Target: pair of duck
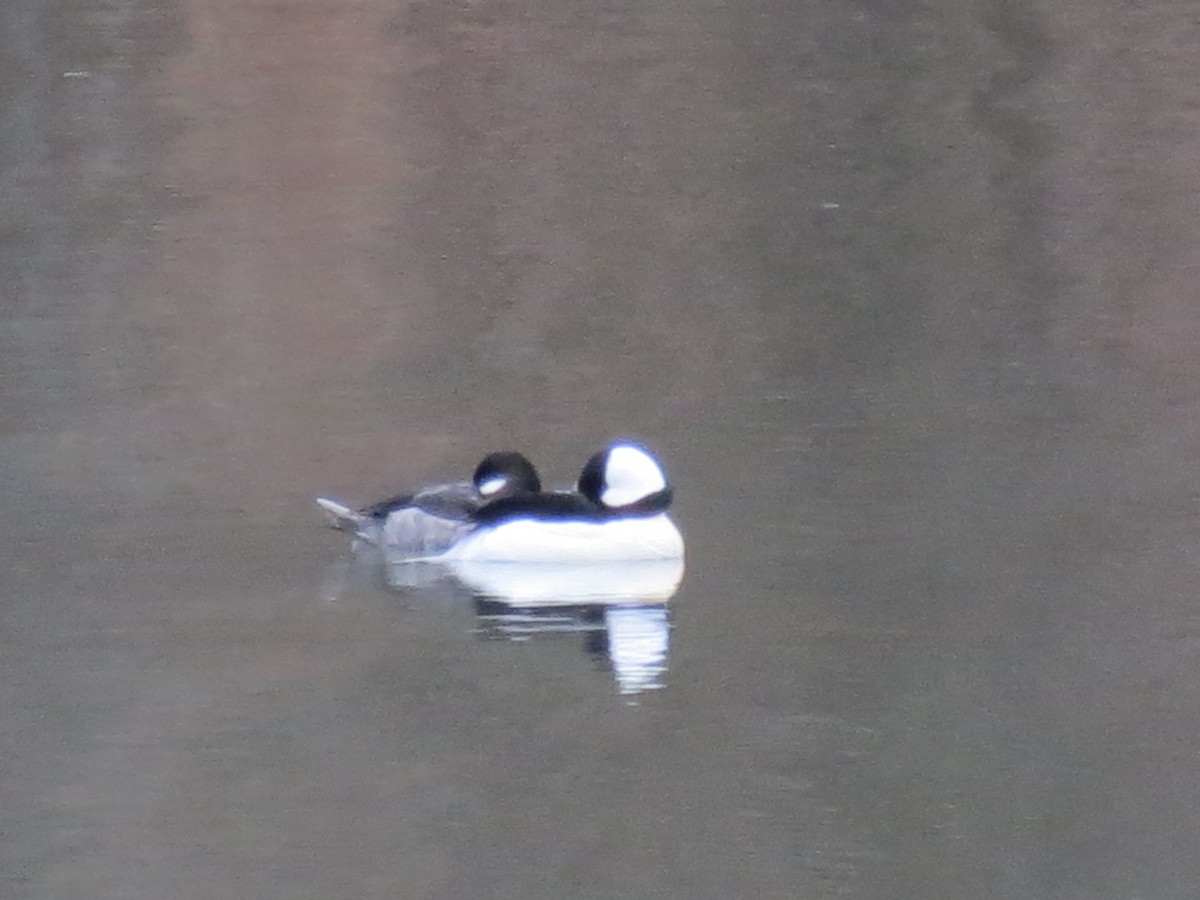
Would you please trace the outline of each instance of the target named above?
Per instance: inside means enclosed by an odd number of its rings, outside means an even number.
[[[536,467],[521,453],[506,451],[489,454],[478,464],[471,481],[430,486],[414,493],[393,496],[358,511],[323,497],[317,500],[335,527],[355,533],[362,539],[404,559],[479,562],[532,562],[567,563],[683,559],[684,546],[680,532],[666,513],[673,496],[662,467],[648,451],[633,443],[616,443],[593,455],[584,466],[574,491],[544,491]]]

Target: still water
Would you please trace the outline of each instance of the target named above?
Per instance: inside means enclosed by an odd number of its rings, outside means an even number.
[[[1194,71],[1200,40],[1190,2],[745,2],[262,0],[11,0],[0,9],[0,836],[0,896],[7,898],[920,898],[1192,898],[1200,878],[1200,632],[1197,476],[1200,144]],[[317,493],[358,501],[467,473],[486,449],[524,449],[554,484],[569,484],[586,456],[615,436],[643,439],[665,461],[689,550],[674,596],[631,606],[508,607],[477,587],[357,561],[311,503]]]

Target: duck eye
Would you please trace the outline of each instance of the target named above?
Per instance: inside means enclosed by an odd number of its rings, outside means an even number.
[[[507,485],[508,479],[504,476],[494,476],[486,479],[478,485],[478,490],[481,495],[486,496],[490,496],[500,491]]]

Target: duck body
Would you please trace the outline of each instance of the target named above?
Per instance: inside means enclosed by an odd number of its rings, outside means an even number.
[[[543,491],[535,467],[522,455],[509,452],[488,455],[479,465],[472,480],[432,486],[413,493],[396,495],[357,511],[324,497],[317,500],[337,528],[354,532],[362,541],[379,546],[393,562],[415,561],[582,564],[653,560],[683,560],[684,539],[667,513],[673,493],[658,462],[640,445],[619,442],[593,455],[583,468],[574,491]]]
[[[470,524],[439,557],[449,561],[488,562],[603,563],[684,558],[683,537],[667,513],[673,494],[658,463],[642,448],[632,444],[616,444],[592,456],[583,469],[575,492],[529,492],[504,496],[483,504],[470,515]]]
[[[521,454],[510,450],[487,455],[476,468],[472,480],[433,485],[411,493],[394,495],[357,511],[327,498],[318,498],[317,502],[326,512],[334,527],[355,533],[359,539],[403,557],[428,558],[446,552],[462,537],[476,528],[471,516],[490,501],[541,491],[540,479],[533,465]]]

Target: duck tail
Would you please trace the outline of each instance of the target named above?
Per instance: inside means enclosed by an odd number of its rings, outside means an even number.
[[[317,497],[316,502],[326,514],[330,527],[344,531],[356,532],[366,523],[366,517],[359,512],[333,500]]]

